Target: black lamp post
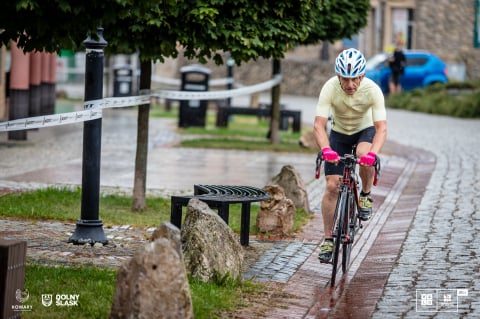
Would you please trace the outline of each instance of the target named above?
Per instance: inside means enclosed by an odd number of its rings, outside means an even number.
[[[107,244],[108,242],[103,229],[103,224],[99,217],[100,170],[102,118],[84,122],[82,172],[82,184],[81,217],[77,222],[75,231],[69,239],[69,242],[76,244],[93,244],[98,243]],[[86,102],[103,98],[103,78],[104,56],[104,49],[107,43],[103,37],[103,28],[99,27],[97,32],[98,40],[93,40],[90,36],[83,42],[86,48],[85,91],[84,96]]]

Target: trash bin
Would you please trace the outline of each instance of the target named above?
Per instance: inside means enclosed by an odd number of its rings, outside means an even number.
[[[128,65],[121,65],[119,66],[115,66],[113,72],[114,70],[114,80],[113,97],[120,97],[131,96],[132,94],[133,72],[133,68]]]
[[[206,113],[208,104],[208,100],[180,100],[179,121],[179,127],[183,127],[198,126],[205,127],[206,123]],[[208,91],[209,87],[209,80],[211,72],[208,68],[196,64],[183,67],[180,69],[181,75],[181,91]]]

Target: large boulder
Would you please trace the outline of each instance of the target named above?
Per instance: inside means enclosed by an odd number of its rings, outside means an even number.
[[[296,211],[293,202],[285,196],[285,193],[282,187],[278,185],[268,185],[263,188],[271,195],[269,199],[261,202],[259,212],[256,221],[256,226],[261,233],[267,233],[273,236],[287,236],[291,234],[293,230],[293,221]]]
[[[303,180],[301,176],[295,169],[292,165],[284,165],[279,174],[273,177],[269,184],[274,185],[278,185],[282,187],[284,191],[286,197],[292,200],[296,208],[303,208],[306,212],[310,212],[309,202],[308,197],[306,185]]]
[[[164,237],[160,237],[157,232],[157,238],[140,249],[135,254],[130,260],[122,265],[118,271],[116,289],[110,317],[111,319],[136,318],[140,319],[161,318],[177,319],[193,318],[193,310],[187,275],[181,253],[176,247],[180,247],[180,243]],[[170,224],[161,226],[173,238],[179,238],[180,231],[176,228],[176,236],[174,226]]]
[[[241,268],[243,260],[243,251],[238,238],[229,227],[219,216],[216,212],[212,211],[207,204],[193,197],[188,204],[184,223],[181,230],[182,245],[186,268],[188,273],[193,277],[206,282],[216,278],[222,278],[229,277],[237,280],[241,275]]]
[[[303,133],[301,137],[299,139],[299,145],[305,148],[314,149],[318,149],[318,145],[315,139],[314,132],[312,131],[308,131],[304,133]]]

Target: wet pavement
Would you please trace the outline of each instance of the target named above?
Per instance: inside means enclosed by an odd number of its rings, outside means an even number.
[[[319,211],[323,181],[312,181],[314,156],[308,155],[176,148],[169,146],[179,138],[174,132],[175,122],[151,118],[147,189],[150,194],[166,196],[192,192],[193,184],[242,184],[261,187],[285,165],[293,165],[307,182],[311,207],[315,212],[314,218],[294,240],[276,242],[244,274],[245,278],[279,284],[286,296],[278,306],[266,313],[265,318],[474,318],[480,314],[479,288],[479,211],[480,177],[478,164],[480,159],[479,120],[465,120],[389,109],[389,138],[381,155],[384,164],[379,186],[374,189],[375,216],[366,224],[352,250],[352,267],[333,289],[328,286],[331,267],[317,263],[317,246],[324,234]],[[25,189],[57,185],[81,185],[82,125],[68,127],[52,127],[30,132],[28,142],[7,142],[5,133],[0,133],[0,188]],[[101,183],[103,192],[130,192],[133,176],[136,112],[126,109],[106,111],[103,122]],[[57,260],[98,257],[108,260],[114,265],[128,257],[129,253],[115,260],[116,253],[101,253],[102,247],[85,248],[77,247],[80,251],[57,251]],[[129,243],[142,240],[150,230],[137,230],[119,226],[105,231],[126,252],[134,250]],[[303,122],[308,125],[313,117],[316,98],[283,96],[281,102],[296,109],[301,108]],[[67,238],[72,226],[56,224],[59,238]],[[18,225],[14,227],[49,229],[49,223],[34,225]],[[39,246],[28,249],[41,257],[48,248]],[[239,313],[237,318],[257,318],[247,311]],[[2,234],[15,226],[2,222]]]

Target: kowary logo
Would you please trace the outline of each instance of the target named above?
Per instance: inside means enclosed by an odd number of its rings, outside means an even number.
[[[23,291],[19,289],[17,289],[16,292],[16,300],[19,302],[23,303],[29,300],[29,294],[28,290],[25,290]]]
[[[24,303],[28,301],[30,296],[28,290],[26,290],[22,291],[21,289],[17,289],[15,293],[16,300],[22,304],[16,304],[11,306],[12,308],[15,312],[19,311],[23,312],[24,311],[32,311],[32,305],[24,304]]]

